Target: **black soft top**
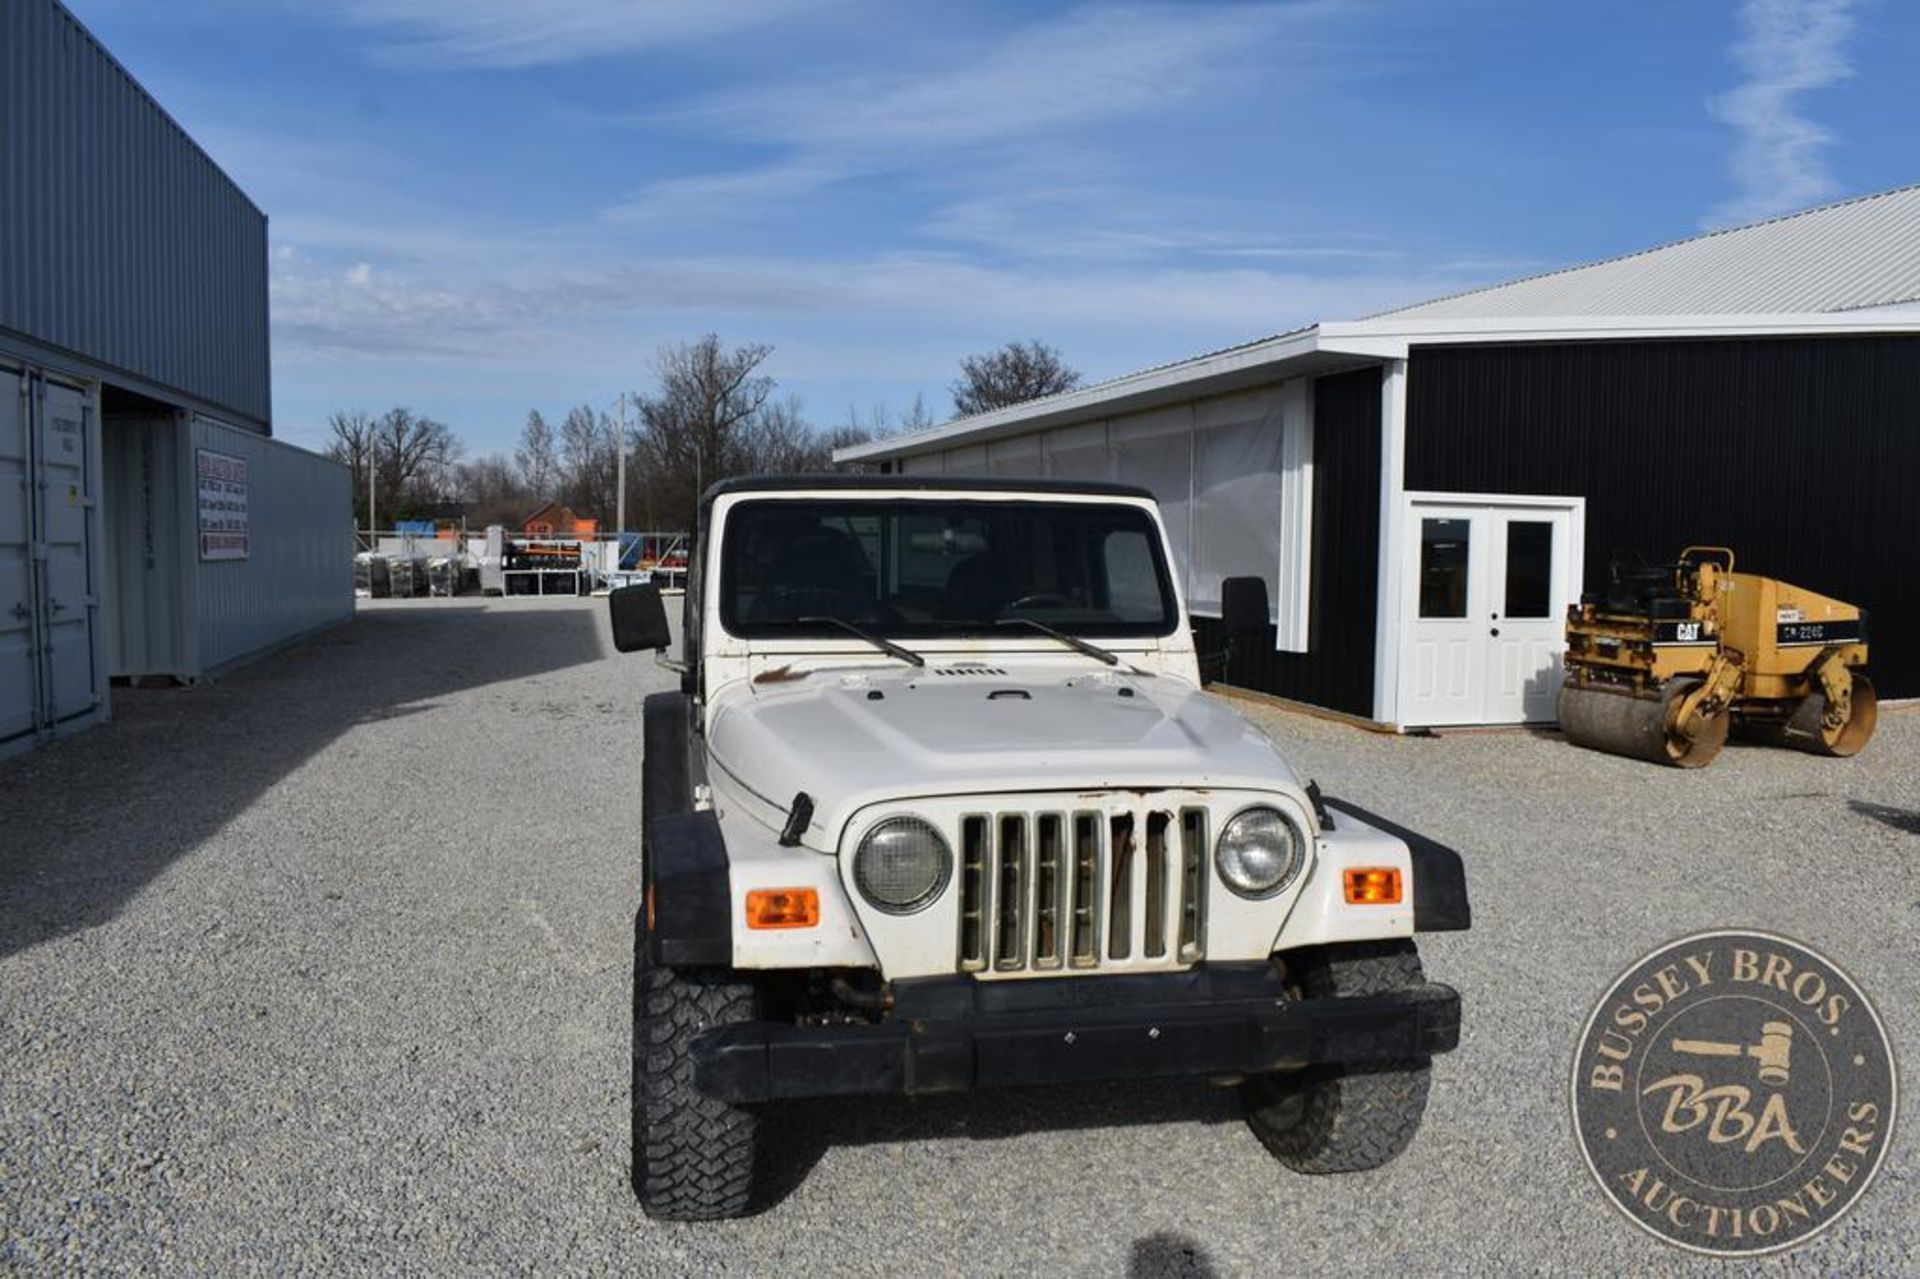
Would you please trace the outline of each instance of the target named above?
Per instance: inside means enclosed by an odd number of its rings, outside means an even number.
[[[1106,496],[1153,500],[1154,495],[1143,487],[1108,482],[1033,478],[834,473],[830,474],[796,474],[738,477],[719,481],[709,487],[703,498],[703,506],[721,496],[745,493],[775,493],[802,490],[856,491],[883,490],[936,493],[987,492],[1052,493],[1081,496]]]

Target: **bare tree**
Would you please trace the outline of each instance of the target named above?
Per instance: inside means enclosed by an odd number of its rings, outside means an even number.
[[[361,410],[333,412],[328,421],[333,436],[327,454],[348,464],[352,472],[356,521],[366,519],[367,467],[372,466],[376,493],[376,518],[403,518],[409,510],[440,501],[459,486],[456,464],[464,447],[448,426],[403,407],[394,407],[377,418]]]
[[[962,358],[960,378],[950,385],[957,416],[971,416],[1072,389],[1080,383],[1080,373],[1065,364],[1057,350],[1035,339],[1025,343],[1011,342],[991,353]]]
[[[373,426],[373,459],[381,510],[403,517],[409,509],[438,501],[447,495],[454,481],[453,468],[464,448],[447,425],[398,405],[381,416]]]
[[[667,527],[691,527],[701,490],[711,482],[751,470],[748,428],[774,391],[774,379],[757,371],[772,350],[764,344],[751,344],[728,350],[716,335],[709,334],[690,344],[684,343],[662,349],[655,362],[657,390],[637,397],[640,423],[639,456],[650,477],[650,519]]]
[[[374,419],[365,410],[335,411],[327,419],[332,438],[326,450],[327,455],[348,465],[351,476],[353,510],[356,527],[365,527],[367,516],[366,501],[369,458],[373,449]]]
[[[554,432],[540,412],[536,409],[529,412],[515,456],[522,478],[536,501],[551,500],[559,474],[559,463]]]
[[[580,405],[570,410],[560,429],[560,455],[564,498],[577,514],[599,520],[604,528],[612,528],[616,511],[618,428],[609,415],[597,412],[589,405]]]
[[[899,414],[896,420],[897,430],[901,433],[912,433],[928,429],[935,425],[935,421],[921,393],[916,392],[913,400],[906,410]],[[1073,374],[1076,380],[1079,375]]]
[[[459,467],[458,492],[466,506],[468,528],[483,528],[491,524],[515,526],[533,505],[512,461],[504,454],[488,454],[475,459]]]
[[[802,403],[798,396],[789,395],[784,400],[766,405],[747,423],[744,442],[752,472],[773,474],[823,471],[830,465],[831,450],[804,420]]]

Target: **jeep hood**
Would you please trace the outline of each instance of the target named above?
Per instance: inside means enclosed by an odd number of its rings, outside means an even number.
[[[748,792],[745,800],[768,825],[780,826],[797,793],[804,791],[815,805],[803,843],[832,852],[847,821],[863,806],[919,796],[1164,787],[1299,790],[1297,778],[1270,739],[1225,705],[1177,679],[1057,666],[997,666],[990,673],[959,673],[938,669],[844,668],[768,676],[721,691],[711,711],[708,746],[720,786]]]

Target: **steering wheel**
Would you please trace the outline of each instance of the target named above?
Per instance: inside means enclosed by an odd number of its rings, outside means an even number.
[[[1034,593],[1019,598],[1006,605],[1002,612],[1007,613],[1029,608],[1075,608],[1073,601],[1058,593]]]

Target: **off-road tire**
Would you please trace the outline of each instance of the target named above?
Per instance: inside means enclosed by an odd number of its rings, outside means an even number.
[[[644,919],[636,921],[632,1058],[632,1177],[634,1190],[644,1212],[653,1219],[680,1221],[716,1220],[741,1216],[752,1208],[759,1122],[755,1112],[701,1094],[694,1086],[690,1048],[695,1037],[710,1028],[752,1020],[758,1011],[755,985],[721,969],[673,969],[652,964],[645,955]]]
[[[1421,1057],[1350,1065],[1329,1064],[1254,1076],[1241,1086],[1248,1124],[1268,1150],[1287,1167],[1302,1173],[1319,1174],[1367,1171],[1388,1163],[1409,1147],[1420,1125],[1429,1092],[1431,1058]],[[1331,945],[1295,964],[1289,978],[1301,998],[1331,998],[1386,993],[1425,981],[1416,947],[1410,939]]]

